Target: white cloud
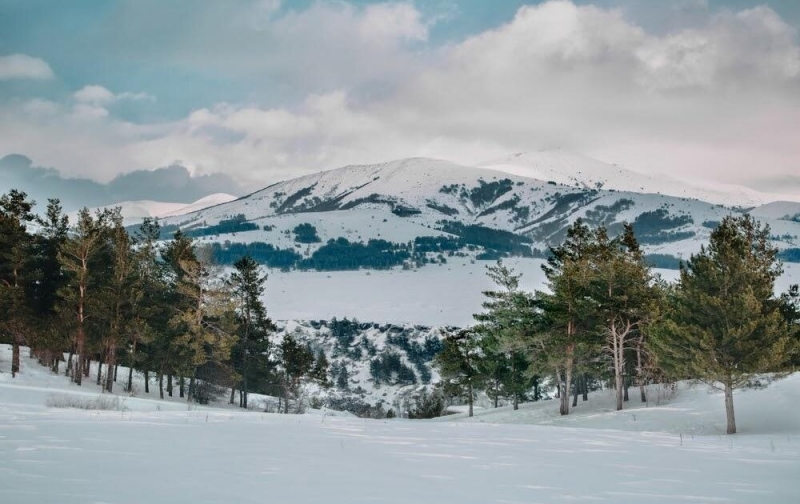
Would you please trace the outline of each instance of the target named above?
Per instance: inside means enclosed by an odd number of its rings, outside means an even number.
[[[81,103],[87,103],[99,105],[107,104],[113,102],[115,98],[114,94],[103,86],[95,85],[88,85],[73,94],[74,99]]]
[[[622,11],[557,0],[522,8],[511,22],[452,45],[430,48],[426,21],[409,2],[358,8],[344,3],[316,3],[305,10],[277,15],[274,2],[248,19],[251,35],[231,34],[232,39],[192,57],[207,57],[212,68],[240,54],[232,49],[254,41],[256,55],[244,50],[236,64],[269,67],[289,83],[316,89],[295,105],[273,106],[227,103],[197,110],[177,122],[140,126],[109,116],[106,107],[118,99],[150,99],[127,93],[115,94],[99,86],[88,86],[75,94],[76,106],[67,110],[30,105],[0,111],[0,151],[31,153],[39,164],[51,164],[85,176],[114,166],[121,170],[165,165],[178,160],[200,173],[224,171],[256,185],[320,169],[420,155],[473,163],[511,152],[558,146],[587,153],[634,168],[677,176],[741,181],[749,177],[795,173],[800,152],[800,57],[795,30],[766,6],[742,11],[711,11],[705,2],[686,2],[686,12],[707,11],[688,27],[659,33],[638,26]],[[45,123],[30,110],[39,108],[56,115]],[[388,89],[376,94],[364,91],[374,86]],[[190,49],[171,47],[173,57]]]
[[[4,80],[19,79],[32,79],[43,80],[54,78],[54,73],[48,63],[41,59],[22,54],[13,54],[6,56],[0,56],[0,81]]]
[[[421,14],[411,3],[385,3],[369,5],[365,8],[362,15],[358,17],[358,30],[361,37],[368,42],[381,44],[388,40],[425,41],[428,37],[428,26],[423,22]]]
[[[87,85],[82,88],[73,94],[73,97],[77,102],[101,106],[107,105],[117,101],[127,100],[136,101],[146,100],[151,102],[156,99],[152,96],[143,92],[138,93],[126,92],[115,94],[103,86],[97,85]]]

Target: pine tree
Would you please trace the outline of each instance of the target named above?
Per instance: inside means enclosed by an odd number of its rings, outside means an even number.
[[[468,414],[472,418],[475,395],[484,385],[486,378],[480,365],[483,355],[480,344],[480,337],[474,330],[461,330],[444,335],[442,351],[436,357],[434,361],[439,370],[446,393],[467,398],[468,406]]]
[[[160,236],[160,227],[157,220],[145,218],[139,228],[134,239],[136,246],[133,253],[133,283],[131,287],[131,319],[129,323],[129,337],[127,351],[127,363],[129,368],[126,389],[132,394],[134,368],[143,368],[145,375],[145,392],[149,393],[149,371],[158,367],[155,361],[154,347],[150,344],[156,340],[156,334],[165,334],[169,332],[168,322],[171,315],[168,310],[169,289],[166,279],[166,269],[163,262],[159,261],[157,246]]]
[[[229,361],[232,348],[235,343],[235,314],[229,290],[211,270],[210,261],[207,257],[196,258],[193,253],[184,259],[178,259],[178,269],[174,286],[178,301],[176,312],[170,321],[170,325],[176,332],[168,347],[167,361],[162,373],[167,372],[169,383],[174,373],[178,372],[181,377],[190,376],[189,399],[193,398],[194,386],[198,371],[202,367],[209,365],[221,370]]]
[[[551,249],[551,254],[543,268],[548,281],[549,292],[537,291],[536,296],[536,305],[542,314],[537,323],[540,341],[549,364],[554,368],[557,381],[559,385],[560,411],[562,415],[569,415],[569,398],[576,359],[579,354],[590,350],[582,347],[587,343],[585,337],[593,328],[595,323],[592,319],[594,304],[589,297],[590,283],[592,277],[591,260],[596,248],[596,242],[593,232],[578,218],[568,229],[566,239],[562,245]]]
[[[284,338],[280,345],[281,363],[283,367],[282,383],[284,392],[284,413],[289,413],[289,402],[290,396],[298,397],[302,380],[310,374],[314,366],[314,354],[307,346],[299,344],[294,338],[287,334]],[[298,403],[298,410],[300,406]]]
[[[108,212],[98,212],[94,218],[86,207],[79,212],[77,224],[63,246],[59,258],[62,267],[68,275],[69,281],[61,291],[65,311],[73,316],[75,331],[73,347],[77,359],[73,369],[73,379],[77,385],[81,385],[83,376],[89,369],[85,367],[89,356],[86,345],[87,325],[90,309],[90,304],[100,293],[95,294],[94,289],[98,286],[96,282],[99,278],[96,269],[96,259],[106,244],[104,240],[104,230],[108,216]]]
[[[26,343],[26,335],[32,327],[32,319],[25,293],[26,275],[31,277],[29,257],[32,239],[26,228],[34,219],[32,209],[35,203],[28,200],[26,193],[11,189],[10,193],[0,196],[0,333],[10,336],[12,347],[12,377],[16,376],[20,368],[20,346]]]
[[[106,378],[104,386],[105,391],[111,392],[113,387],[114,369],[117,363],[117,351],[120,346],[125,346],[130,335],[135,332],[140,330],[135,323],[133,310],[137,300],[137,293],[134,289],[135,281],[135,261],[132,241],[125,227],[118,207],[109,216],[110,226],[107,230],[110,248],[110,269],[105,286],[103,313],[107,329],[104,333],[103,345],[106,357]]]
[[[757,385],[755,378],[760,374],[784,370],[792,352],[792,344],[785,318],[781,310],[783,305],[774,295],[775,280],[782,272],[776,257],[778,252],[769,242],[769,227],[762,227],[750,216],[734,217],[728,215],[711,234],[710,243],[681,268],[680,281],[670,300],[670,309],[665,320],[654,333],[654,345],[661,363],[680,378],[693,378],[724,391],[728,434],[736,433],[733,397],[733,391],[739,388]]]
[[[634,235],[632,227],[626,223],[622,237],[618,240],[610,240],[602,227],[595,232],[596,247],[591,259],[593,272],[589,294],[596,304],[594,309],[602,332],[605,336],[605,350],[611,355],[616,395],[616,410],[623,410],[624,390],[623,376],[626,368],[626,356],[630,349],[638,348],[638,367],[641,368],[641,347],[645,326],[653,319],[658,309],[659,292]]]
[[[483,304],[484,312],[473,315],[479,323],[474,329],[482,335],[481,344],[483,356],[480,364],[487,381],[487,393],[497,408],[499,397],[511,398],[514,409],[518,409],[519,400],[524,400],[531,385],[531,376],[528,376],[530,365],[524,351],[527,347],[532,329],[528,323],[527,305],[519,302],[527,295],[519,290],[520,276],[500,262],[496,265],[487,268],[487,274],[502,290],[494,291],[486,291],[482,293],[488,298]],[[534,375],[533,380],[539,380]]]
[[[234,368],[239,377],[242,396],[242,407],[246,409],[248,404],[248,394],[251,385],[264,378],[270,367],[269,352],[269,334],[276,329],[271,320],[267,317],[266,309],[262,300],[266,288],[267,274],[261,275],[258,270],[258,265],[250,256],[245,256],[234,264],[236,271],[230,275],[230,282],[235,299],[238,319],[238,340],[233,350],[235,357]]]
[[[41,230],[33,237],[31,253],[31,267],[33,271],[33,281],[28,283],[28,294],[32,311],[37,315],[34,319],[35,326],[36,352],[41,364],[50,366],[54,373],[58,373],[59,363],[64,360],[63,354],[69,347],[69,335],[64,329],[72,324],[62,324],[58,310],[60,301],[59,293],[66,285],[68,278],[63,274],[58,256],[61,249],[67,239],[69,227],[69,221],[57,199],[50,199],[44,217],[36,217]]]

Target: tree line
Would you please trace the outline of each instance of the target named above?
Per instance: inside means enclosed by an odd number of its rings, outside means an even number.
[[[77,386],[89,379],[91,361],[97,362],[96,383],[109,393],[117,382],[119,365],[128,367],[128,377],[122,377],[124,390],[133,393],[135,369],[144,375],[144,393],[150,393],[151,379],[155,379],[161,399],[175,390],[189,401],[206,402],[230,389],[230,402],[248,408],[248,393],[257,392],[280,397],[279,409],[289,413],[290,403],[297,404],[302,384],[310,380],[327,386],[327,359],[288,335],[277,345],[269,340],[274,328],[263,301],[267,276],[260,272],[258,263],[246,255],[235,262],[233,272],[225,277],[213,265],[207,250],[195,247],[192,238],[178,230],[167,243],[160,243],[159,222],[147,219],[133,233],[125,229],[119,209],[97,211],[81,210],[72,224],[56,199],[50,199],[43,216],[34,214],[34,204],[24,192],[13,190],[0,197],[0,342],[12,344],[12,377],[20,371],[20,347],[28,346],[32,356],[55,373],[64,372]]]
[[[800,296],[796,285],[781,295],[775,295],[775,281],[782,272],[776,249],[769,242],[769,230],[747,215],[723,219],[711,234],[710,243],[681,265],[679,281],[670,285],[651,272],[631,226],[626,224],[621,235],[612,239],[604,226],[592,229],[579,219],[569,227],[564,243],[552,248],[543,269],[547,279],[546,289],[529,292],[519,289],[519,276],[501,263],[487,270],[498,289],[485,292],[484,312],[476,315],[476,326],[447,334],[437,360],[444,393],[466,399],[471,417],[476,393],[484,390],[497,406],[498,397],[511,401],[516,409],[520,401],[539,398],[543,382],[552,385],[559,400],[560,413],[567,416],[581,394],[586,401],[589,389],[606,384],[615,390],[616,410],[623,410],[631,386],[638,388],[641,401],[647,401],[646,384],[698,380],[724,392],[728,434],[736,432],[732,392],[738,388],[763,386],[800,366]]]

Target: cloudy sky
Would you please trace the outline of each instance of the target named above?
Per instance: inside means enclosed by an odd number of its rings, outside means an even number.
[[[1,0],[0,5],[0,155],[23,154],[39,167],[53,167],[64,175],[108,182],[119,174],[174,165],[186,166],[194,175],[227,174],[248,187],[352,163],[368,163],[413,156],[430,156],[471,164],[511,153],[549,148],[569,149],[644,172],[663,173],[687,179],[707,179],[800,192],[800,2],[793,0],[550,0],[442,0],[393,2],[313,0],[135,0],[64,2],[29,0]]]

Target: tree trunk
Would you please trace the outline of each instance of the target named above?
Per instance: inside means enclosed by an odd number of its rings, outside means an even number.
[[[163,377],[163,373],[160,373],[158,378],[159,390],[160,399],[164,399]]]
[[[73,361],[74,353],[72,348],[71,348],[68,356],[66,369],[65,372],[65,376],[69,376],[70,374],[73,370]]]
[[[114,344],[108,349],[107,358],[107,363],[106,368],[107,372],[106,383],[106,391],[111,393],[116,376],[116,349]]]
[[[172,377],[173,379],[171,372],[167,375],[167,390],[169,397],[173,396],[173,383]]]
[[[560,415],[569,415],[569,410],[570,391],[572,372],[572,366],[573,362],[572,357],[572,348],[570,348],[564,371],[564,380],[562,385],[562,389],[560,393]]]
[[[473,416],[473,387],[471,381],[468,386],[468,399],[469,411],[468,416],[471,417]]]
[[[637,358],[637,379],[640,391],[641,402],[646,403],[647,401],[645,386],[644,370],[643,367],[642,358],[643,334],[638,340],[636,348]]]
[[[623,401],[628,403],[629,399],[629,389],[630,381],[628,377],[624,377],[623,381],[624,385],[624,390]]]
[[[74,377],[74,381],[78,386],[82,385],[82,381],[84,360],[84,342],[85,336],[82,324],[81,322],[77,330],[76,341],[76,355],[75,368],[73,373]]]
[[[12,364],[11,368],[12,378],[14,378],[19,371],[20,367],[20,348],[19,339],[15,336],[13,341],[12,352]]]
[[[612,339],[612,347],[614,367],[614,380],[616,403],[616,410],[619,411],[623,409],[624,393],[623,375],[624,361],[622,342],[617,331],[616,325],[613,322],[610,329],[610,335]]]
[[[103,358],[103,356],[102,355],[101,355],[98,360],[98,367],[96,379],[96,385],[101,385],[102,381]]]
[[[179,380],[179,397],[184,399],[185,395],[185,379],[182,375]]]
[[[730,383],[725,383],[725,400],[727,423],[727,434],[736,434],[736,428],[734,411],[733,396],[733,390]]]
[[[149,371],[147,370],[144,371],[145,392],[149,394]]]
[[[84,376],[88,378],[90,374],[91,361],[91,357],[87,357],[85,360],[84,364],[83,371]]]
[[[572,406],[573,408],[577,407],[579,391],[579,388],[580,378],[576,378],[576,379],[573,385],[574,392]]]
[[[127,390],[129,394],[132,392],[132,385],[133,367],[130,367],[129,370],[128,375],[127,386]]]
[[[235,387],[231,387],[231,392],[230,397],[229,404],[234,404],[235,396],[235,391],[236,391]]]
[[[582,392],[582,401],[587,401],[588,399],[588,374],[584,373],[581,380]]]
[[[116,362],[115,361],[114,368],[114,374],[113,381],[116,382],[117,380],[118,374],[118,370],[119,364]]]

